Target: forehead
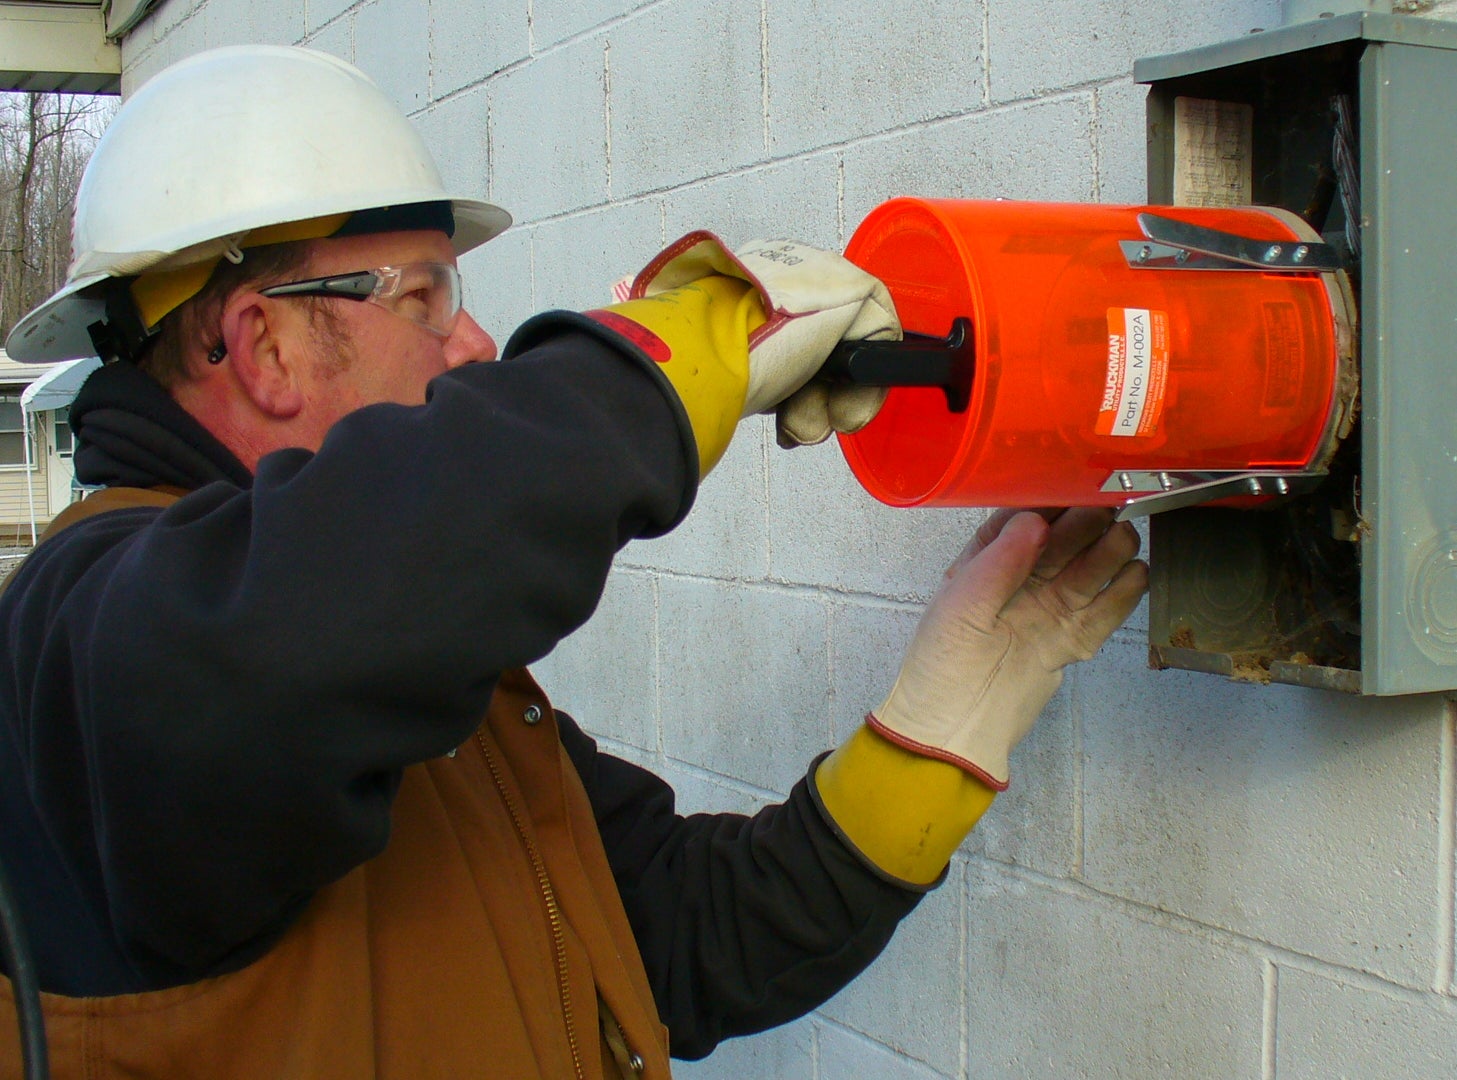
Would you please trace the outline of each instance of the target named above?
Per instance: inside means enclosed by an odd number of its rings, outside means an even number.
[[[443,232],[435,230],[412,230],[316,240],[310,258],[311,268],[319,274],[342,273],[389,265],[428,261],[455,263],[455,256],[450,240]]]

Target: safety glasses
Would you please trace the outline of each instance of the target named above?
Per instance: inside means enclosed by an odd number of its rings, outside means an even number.
[[[396,315],[418,324],[442,337],[450,336],[462,305],[461,279],[456,266],[440,262],[417,262],[279,284],[258,290],[261,295],[271,297],[316,296],[335,297],[373,303]]]

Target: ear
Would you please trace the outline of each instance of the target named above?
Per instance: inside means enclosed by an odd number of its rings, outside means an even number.
[[[287,420],[296,417],[305,402],[300,376],[306,359],[307,338],[289,306],[252,291],[243,291],[231,297],[224,308],[221,327],[229,367],[238,383],[257,409],[274,419]]]

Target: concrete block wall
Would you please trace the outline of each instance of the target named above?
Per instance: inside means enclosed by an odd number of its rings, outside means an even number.
[[[1014,782],[873,969],[811,1016],[678,1068],[690,1080],[756,1076],[801,1080],[1059,1077],[1435,1080],[1457,1074],[1457,856],[1457,727],[1444,699],[1360,700],[1146,669],[1142,611],[1092,662],[1075,670],[1013,762]],[[611,283],[689,227],[712,227],[734,241],[779,232],[838,249],[870,208],[896,194],[1138,202],[1144,197],[1142,93],[1128,78],[1133,58],[1225,40],[1279,24],[1278,0],[421,0],[168,0],[123,44],[128,91],[165,64],[204,47],[240,41],[303,42],[358,62],[414,117],[454,186],[511,207],[517,226],[464,262],[472,311],[501,338],[536,309],[600,304]],[[625,551],[594,620],[538,668],[550,691],[612,750],[655,767],[676,784],[684,809],[753,809],[783,794],[815,753],[847,735],[888,687],[921,605],[982,512],[891,510],[873,503],[855,484],[833,446],[782,453],[763,422],[751,421],[704,488],[692,517],[676,534]],[[1444,3],[1401,5],[1453,18]]]

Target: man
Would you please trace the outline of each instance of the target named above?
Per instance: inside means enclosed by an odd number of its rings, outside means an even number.
[[[821,1003],[874,958],[1007,779],[1007,756],[1057,687],[1064,664],[1090,655],[1135,605],[1145,583],[1134,533],[1094,512],[996,517],[946,575],[886,702],[780,804],[756,816],[676,816],[670,790],[646,771],[603,754],[522,670],[591,615],[616,550],[678,523],[743,415],[775,409],[787,441],[809,442],[873,416],[877,397],[809,381],[840,338],[899,333],[884,287],[837,257],[783,242],[730,254],[709,234],[690,235],[648,265],[625,302],[595,313],[541,315],[518,330],[503,352],[461,307],[455,257],[507,225],[497,207],[449,196],[410,126],[356,70],[317,53],[260,46],[203,53],[159,75],[126,104],[96,151],[79,195],[69,284],[17,326],[7,345],[19,360],[54,360],[98,349],[107,359],[73,407],[81,479],[108,486],[54,528],[0,596],[9,677],[0,691],[0,849],[32,940],[56,1076],[667,1076],[669,1053],[702,1057],[722,1038],[779,1024]],[[0,995],[0,1028],[13,1031],[9,984]],[[6,1041],[0,1075],[15,1075],[17,1054]]]

